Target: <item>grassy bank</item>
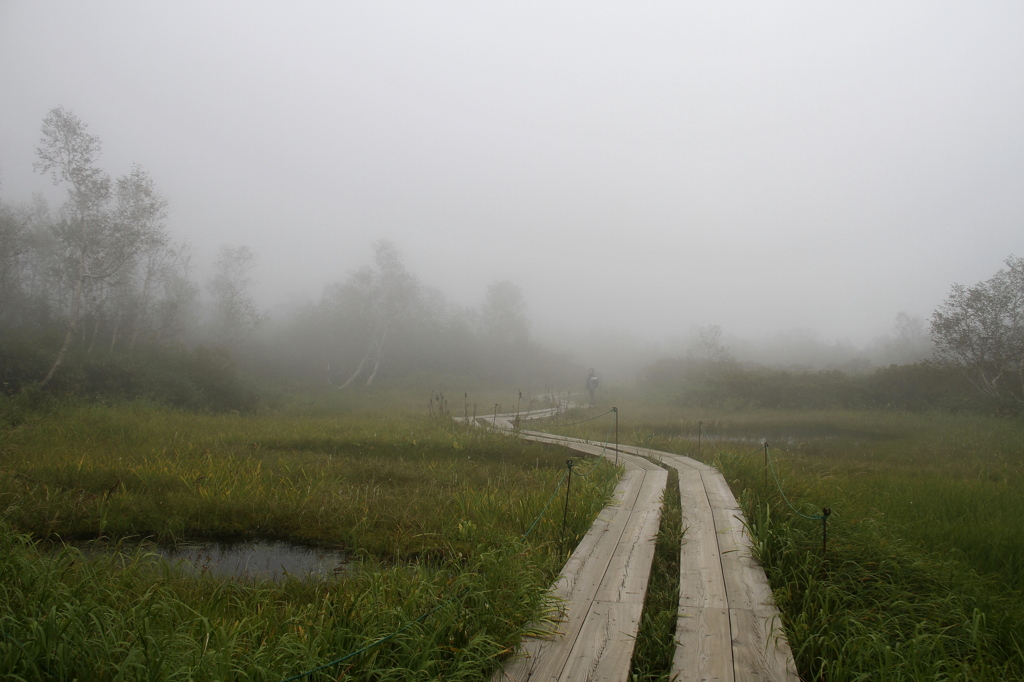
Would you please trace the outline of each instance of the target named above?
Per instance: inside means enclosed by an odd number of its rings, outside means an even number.
[[[525,625],[544,611],[544,594],[559,566],[560,514],[542,513],[564,475],[564,451],[406,413],[388,418],[275,415],[195,415],[142,404],[111,406],[76,404],[33,415],[4,430],[0,447],[0,508],[3,512],[0,591],[0,668],[28,679],[282,679],[333,661],[392,634],[385,642],[334,665],[311,679],[481,679],[517,642]],[[36,542],[42,538],[136,540],[144,537],[161,542],[184,539],[260,537],[344,547],[362,558],[362,568],[349,576],[279,584],[196,575],[146,559],[145,546],[122,554],[90,559],[74,548],[48,550]],[[614,487],[618,473],[609,466],[573,485],[567,532],[571,544],[584,533]]]

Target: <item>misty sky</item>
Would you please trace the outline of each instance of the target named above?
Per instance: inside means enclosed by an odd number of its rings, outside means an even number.
[[[1024,2],[675,2],[671,3],[453,2],[0,2],[0,200],[21,201],[42,190],[57,204],[65,194],[31,169],[44,115],[57,104],[76,112],[104,142],[103,167],[115,177],[141,163],[171,202],[170,229],[209,258],[219,244],[248,244],[259,256],[260,297],[269,308],[295,295],[318,298],[323,287],[371,261],[373,240],[388,237],[399,247],[410,270],[460,304],[478,305],[488,284],[506,278],[521,286],[538,333],[629,329],[640,339],[660,340],[709,323],[748,338],[812,327],[824,338],[865,342],[890,330],[900,310],[928,317],[955,281],[968,284],[990,277],[1010,254],[1024,253]]]

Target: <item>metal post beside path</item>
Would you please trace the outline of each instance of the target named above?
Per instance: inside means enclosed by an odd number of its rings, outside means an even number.
[[[573,467],[574,465],[572,459],[570,459],[566,461],[568,471],[566,482],[566,496],[563,511],[563,518],[560,539],[560,552],[564,552],[564,543],[567,514],[571,484]]]

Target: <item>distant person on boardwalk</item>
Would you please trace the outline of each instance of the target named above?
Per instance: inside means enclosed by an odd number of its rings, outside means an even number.
[[[598,387],[599,381],[597,376],[593,368],[590,368],[586,383],[586,387],[589,393],[590,401],[590,405],[593,406],[595,402],[595,393]]]

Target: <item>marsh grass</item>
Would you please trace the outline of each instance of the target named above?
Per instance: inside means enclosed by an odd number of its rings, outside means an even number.
[[[526,545],[512,543],[474,555],[469,561],[376,568],[339,581],[291,581],[281,586],[257,581],[226,581],[188,575],[140,556],[87,560],[75,548],[44,554],[24,536],[5,533],[0,549],[5,559],[0,570],[3,608],[0,668],[14,679],[110,679],[279,680],[330,661],[345,652],[353,652],[412,623],[397,636],[315,679],[477,679],[517,642],[516,622],[542,610],[547,571]],[[415,620],[433,609],[438,609],[420,622]]]
[[[1024,598],[996,575],[980,575],[958,557],[905,540],[897,527],[869,510],[860,508],[836,486],[804,480],[786,472],[787,494],[797,506],[810,500],[830,499],[842,513],[830,516],[828,552],[821,554],[821,524],[793,514],[772,483],[763,486],[762,465],[751,458],[723,458],[718,465],[741,492],[740,497],[758,555],[766,569],[801,673],[808,679],[953,679],[974,680],[1019,679],[1023,672],[1020,646],[1024,639]]]
[[[563,450],[399,411],[396,416],[194,415],[140,403],[117,406],[70,404],[15,422],[0,433],[0,558],[0,668],[17,679],[285,679],[392,636],[384,642],[310,679],[480,679],[514,648],[527,624],[543,617],[549,587],[564,558],[558,553],[562,517],[548,512],[524,538],[565,474]],[[254,579],[225,580],[152,561],[143,545],[131,548],[142,537],[158,542],[200,539],[272,538],[344,547],[362,558],[361,569],[351,575],[278,584]],[[573,547],[611,494],[620,472],[604,465],[572,486],[567,541]],[[102,538],[123,548],[105,557],[88,557],[71,547],[48,551],[39,541]]]
[[[455,545],[480,539],[480,534],[522,532],[565,469],[562,449],[520,441],[499,434],[411,416],[387,418],[331,418],[200,416],[142,405],[113,408],[92,405],[63,410],[60,416],[23,425],[10,434],[0,482],[0,505],[16,509],[7,515],[15,528],[40,538],[149,537],[163,543],[186,538],[235,539],[254,536],[339,544],[381,556],[409,556],[438,544],[432,538],[445,537]]]

